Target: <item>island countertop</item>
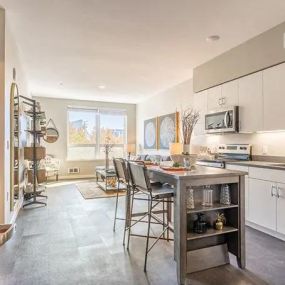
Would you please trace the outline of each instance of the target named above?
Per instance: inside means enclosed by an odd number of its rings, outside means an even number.
[[[227,177],[240,176],[247,175],[247,172],[238,171],[219,168],[208,167],[204,166],[200,166],[196,165],[189,171],[173,171],[165,170],[161,168],[158,166],[149,166],[147,167],[149,171],[159,172],[162,175],[172,176],[173,178],[182,180],[185,179],[195,179],[212,178]]]

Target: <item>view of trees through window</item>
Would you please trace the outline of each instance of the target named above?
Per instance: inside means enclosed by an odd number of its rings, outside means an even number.
[[[124,112],[116,110],[106,110],[75,108],[70,108],[68,111],[68,158],[76,160],[85,159],[89,159],[104,158],[104,145],[107,140],[113,145],[111,155],[116,156],[123,156],[124,146],[126,142],[126,116]]]

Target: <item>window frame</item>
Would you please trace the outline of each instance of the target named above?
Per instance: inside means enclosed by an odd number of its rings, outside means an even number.
[[[104,158],[100,158],[100,148],[105,144],[100,144],[100,114],[104,114],[104,110],[105,112],[107,111],[111,113],[113,111],[120,114],[121,113],[124,118],[124,143],[122,144],[114,144],[115,147],[120,147],[124,148],[127,143],[127,132],[128,134],[127,125],[127,120],[128,118],[126,109],[113,108],[99,107],[95,107],[73,106],[68,106],[67,109],[67,116],[66,120],[67,124],[67,139],[66,143],[67,145],[66,157],[66,161],[93,161],[104,160]],[[98,133],[98,135],[96,135],[96,142],[95,144],[70,144],[69,141],[69,111],[75,110],[77,109],[83,111],[94,111],[94,115],[96,116],[96,134]],[[70,158],[69,153],[69,147],[94,147],[94,158],[86,159],[78,159]]]

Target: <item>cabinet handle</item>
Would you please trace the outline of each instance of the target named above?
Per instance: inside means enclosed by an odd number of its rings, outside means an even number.
[[[225,105],[226,101],[226,97],[222,97],[222,104]]]
[[[271,195],[272,197],[275,196],[277,195],[273,192],[274,188],[276,191],[276,187],[277,186],[273,185],[271,187]]]
[[[220,107],[222,104],[221,102],[222,98],[219,98],[218,103]]]
[[[279,187],[277,187],[277,198],[280,198],[281,194],[280,196],[280,192],[281,188]]]

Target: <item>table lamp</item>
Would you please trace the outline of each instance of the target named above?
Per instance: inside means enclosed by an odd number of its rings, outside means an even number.
[[[182,143],[171,143],[169,146],[170,155],[171,159],[174,163],[181,163],[183,160],[182,151],[183,153],[183,147]]]
[[[132,154],[134,154],[136,150],[136,145],[134,144],[127,144],[127,150],[128,156],[128,160],[130,160],[131,153]]]
[[[169,147],[170,155],[178,155],[182,154],[183,149],[183,145],[180,143],[170,143]]]

